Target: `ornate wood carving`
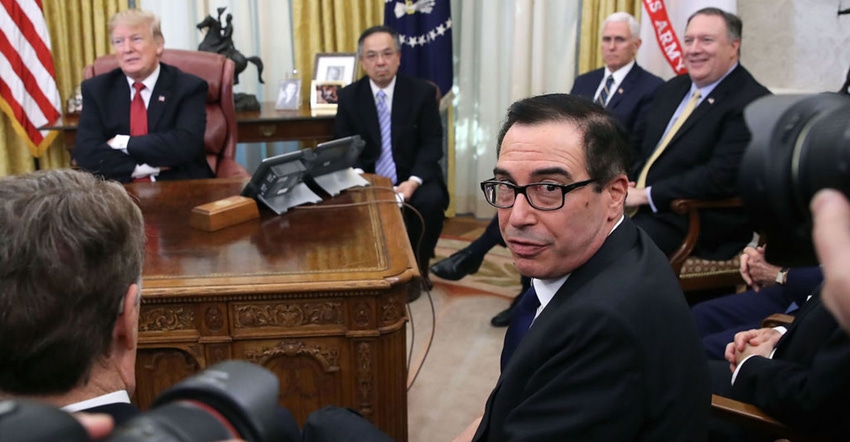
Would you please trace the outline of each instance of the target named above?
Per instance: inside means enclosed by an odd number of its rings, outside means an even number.
[[[360,328],[368,327],[371,317],[371,308],[370,304],[364,301],[359,301],[361,302],[357,302],[353,310],[353,319],[354,325]]]
[[[357,353],[356,357],[357,363],[357,383],[360,396],[360,407],[359,412],[363,415],[369,417],[373,412],[373,380],[372,361],[373,357],[371,345],[366,342],[361,342],[357,344]]]
[[[256,351],[250,351],[246,352],[246,358],[261,365],[265,365],[271,359],[280,356],[290,357],[301,356],[307,356],[311,357],[320,363],[326,372],[336,372],[340,370],[339,363],[339,347],[333,347],[323,350],[321,346],[317,345],[309,346],[301,341],[282,341],[273,347],[263,347]]]
[[[385,298],[385,302],[381,306],[381,324],[389,324],[398,322],[403,318],[405,309],[403,304],[399,302],[399,296],[390,296]]]
[[[342,304],[338,302],[306,302],[302,303],[249,304],[235,306],[235,328],[284,327],[290,328],[308,325],[336,325],[343,324]]]
[[[224,317],[220,308],[216,306],[213,306],[206,309],[205,314],[205,323],[208,328],[212,331],[220,331],[224,325]]]
[[[142,308],[139,321],[139,332],[162,331],[189,330],[195,329],[194,323],[195,313],[193,309],[182,307],[153,307],[149,308]]]

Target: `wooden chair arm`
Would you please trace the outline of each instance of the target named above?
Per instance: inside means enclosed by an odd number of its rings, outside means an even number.
[[[769,316],[762,320],[761,326],[764,328],[771,328],[779,326],[787,326],[793,322],[794,316],[783,314],[776,313]]]
[[[711,410],[713,417],[738,424],[745,428],[767,434],[778,439],[789,440],[796,442],[824,442],[830,440],[802,433],[776,420],[754,405],[712,394],[711,405]]]
[[[715,200],[679,199],[674,200],[671,204],[671,210],[675,213],[688,216],[688,231],[680,247],[670,255],[669,259],[674,271],[676,275],[680,274],[683,265],[686,259],[691,255],[699,237],[700,223],[699,210],[704,209],[743,207],[743,200],[739,197]]]

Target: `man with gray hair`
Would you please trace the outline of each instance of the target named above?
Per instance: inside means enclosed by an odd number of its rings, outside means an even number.
[[[100,179],[86,172],[63,169],[0,178],[0,224],[4,228],[0,240],[0,309],[4,318],[0,321],[0,398],[16,397],[36,399],[70,411],[90,410],[109,414],[119,423],[139,413],[129,400],[134,390],[142,266],[145,240],[141,211],[119,183]]]

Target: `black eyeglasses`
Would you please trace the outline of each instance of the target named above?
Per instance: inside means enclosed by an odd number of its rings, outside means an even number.
[[[492,179],[481,182],[480,186],[488,203],[494,207],[503,209],[513,207],[518,194],[523,194],[530,205],[537,210],[548,211],[560,209],[564,204],[566,194],[597,180],[591,179],[565,185],[553,183],[533,183],[523,186],[518,186],[508,182]]]

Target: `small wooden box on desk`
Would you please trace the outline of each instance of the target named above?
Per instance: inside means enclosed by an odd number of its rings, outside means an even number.
[[[210,232],[219,230],[228,227],[253,219],[259,218],[259,213],[256,201],[250,198],[239,196],[233,196],[194,207],[190,215],[190,226],[194,228]]]
[[[240,194],[246,181],[237,179],[190,180],[150,183],[132,183],[125,186],[141,207],[147,234],[136,368],[137,386],[134,401],[144,411],[161,391],[177,382],[222,360],[237,359],[252,361],[272,371],[280,381],[279,401],[302,425],[309,413],[329,404],[354,408],[395,440],[407,441],[406,301],[409,291],[420,287],[419,274],[398,207],[378,187],[391,185],[385,177],[367,176],[375,187],[351,190],[307,209],[294,209],[279,216],[268,210],[260,210],[260,217],[212,232],[191,228],[188,215],[194,207]]]

